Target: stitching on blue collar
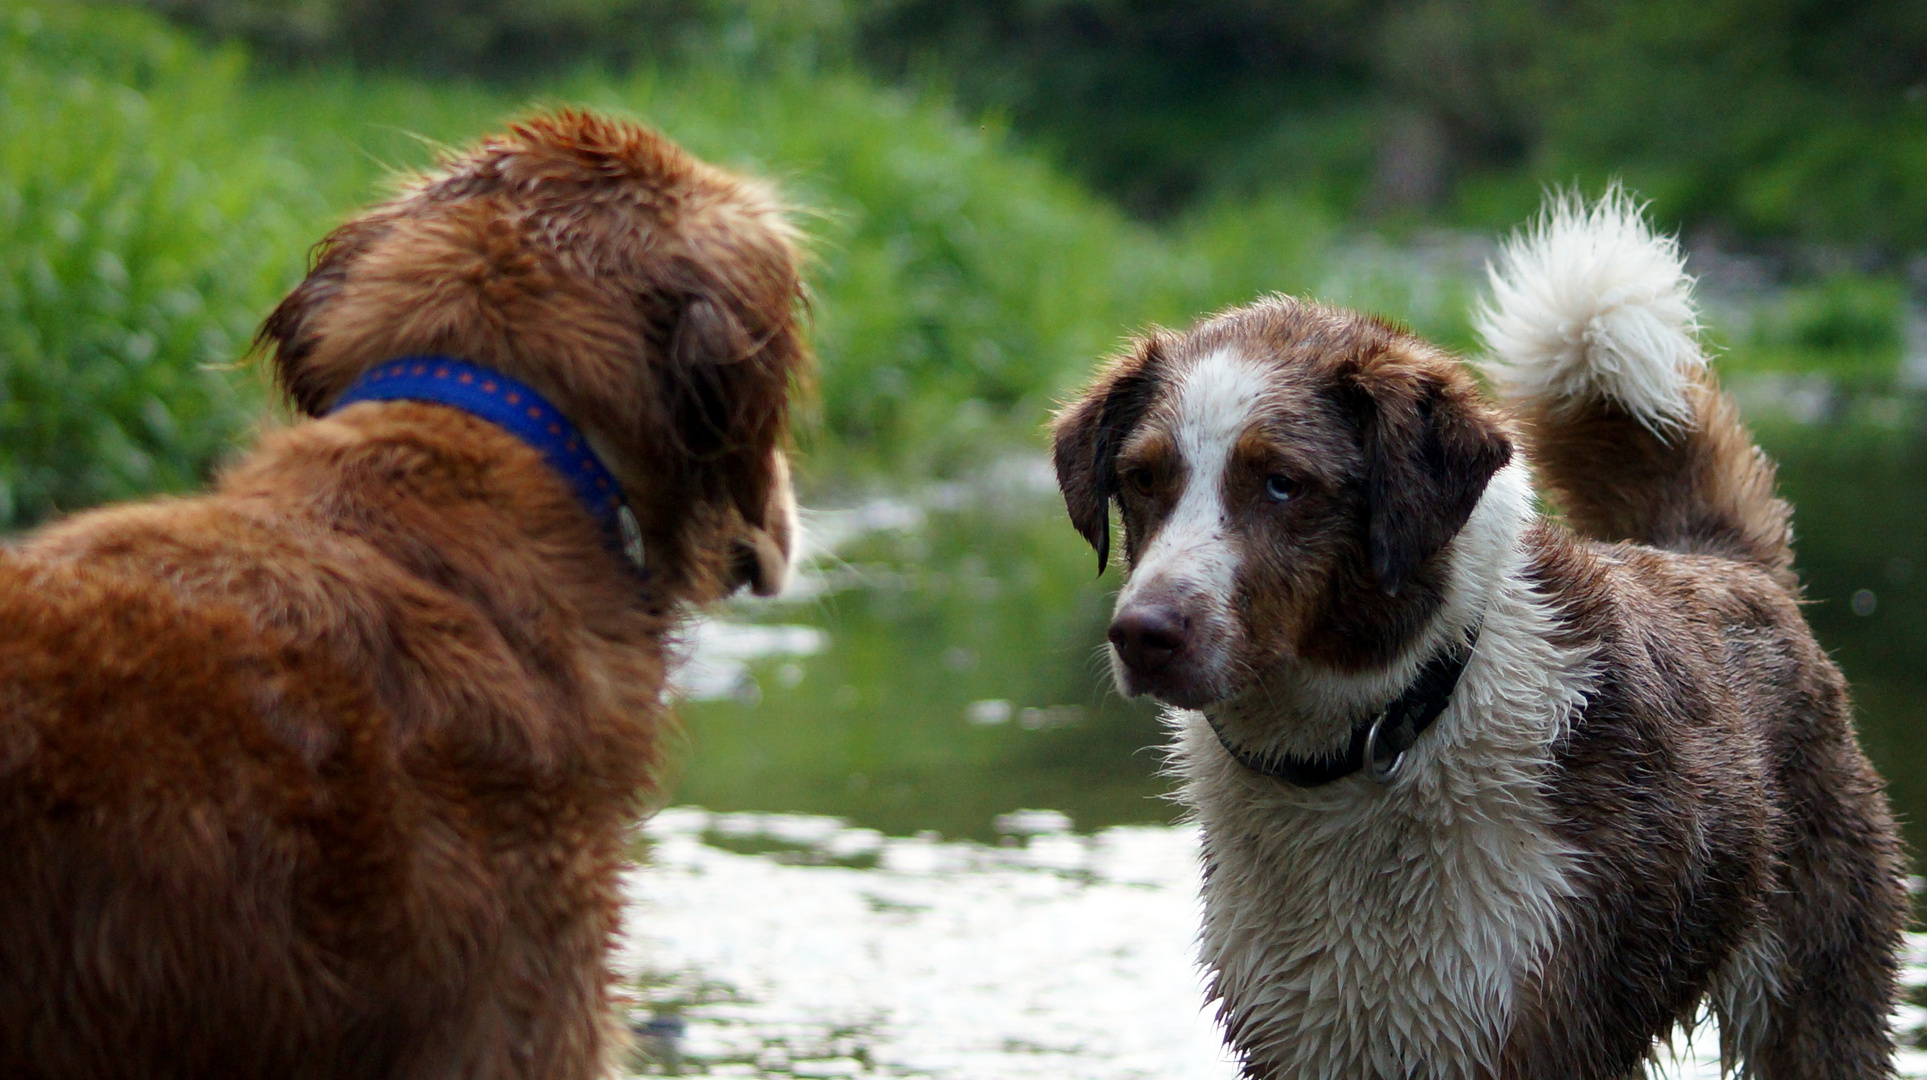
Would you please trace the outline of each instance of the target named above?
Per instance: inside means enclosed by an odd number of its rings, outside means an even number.
[[[391,360],[364,374],[334,401],[330,413],[359,402],[407,400],[451,405],[506,429],[539,451],[550,466],[567,479],[582,504],[606,534],[614,551],[623,552],[626,538],[618,517],[624,503],[620,486],[570,421],[534,390],[522,382],[479,366],[447,356],[423,355]]]

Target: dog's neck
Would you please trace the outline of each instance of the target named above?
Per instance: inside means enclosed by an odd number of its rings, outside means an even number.
[[[1437,612],[1392,663],[1363,672],[1342,672],[1286,656],[1256,678],[1236,696],[1201,710],[1228,741],[1257,758],[1284,755],[1316,759],[1342,752],[1352,740],[1355,726],[1407,693],[1429,665],[1462,645],[1476,630],[1536,514],[1528,466],[1517,460],[1495,474],[1467,522],[1439,556],[1447,566],[1446,590]]]
[[[404,400],[448,405],[493,423],[530,445],[568,484],[587,513],[602,530],[612,549],[622,552],[635,570],[647,577],[646,555],[639,526],[625,499],[623,486],[596,452],[595,443],[560,410],[529,385],[504,374],[454,357],[424,354],[384,362],[365,373],[335,399],[330,413],[360,402]]]

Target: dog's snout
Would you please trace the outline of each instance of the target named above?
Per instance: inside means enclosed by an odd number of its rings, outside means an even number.
[[[1188,620],[1174,607],[1162,603],[1129,606],[1115,616],[1107,636],[1126,666],[1141,673],[1151,673],[1166,667],[1184,646]]]

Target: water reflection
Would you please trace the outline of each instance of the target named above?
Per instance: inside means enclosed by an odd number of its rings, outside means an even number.
[[[799,598],[751,603],[727,611],[726,621],[822,630],[828,637],[810,641],[791,631],[781,655],[706,655],[709,641],[746,642],[743,629],[699,629],[696,658],[709,666],[707,700],[688,701],[682,709],[694,744],[678,801],[731,810],[779,810],[838,815],[897,836],[933,830],[947,837],[995,841],[997,817],[1028,806],[1056,806],[1082,829],[1171,820],[1153,746],[1161,741],[1154,707],[1119,699],[1097,654],[1113,584],[1094,579],[1094,558],[1062,520],[1047,475],[1027,463],[993,471],[977,483],[930,488],[903,499],[879,500],[812,523],[829,544],[804,572]],[[715,677],[731,664],[741,675]]]
[[[887,837],[831,819],[793,815],[716,815],[680,808],[650,823],[650,865],[629,879],[630,943],[618,966],[631,972],[637,1023],[651,1034],[634,1066],[652,1072],[753,1076],[906,1076],[1056,1080],[1231,1080],[1236,1074],[1203,1007],[1200,980],[1189,959],[1195,924],[1196,836],[1191,830],[1154,826],[1112,828],[1087,837],[1064,830],[1065,817],[1038,811],[1006,820],[1007,844],[985,845],[920,836]]]
[[[1795,506],[1796,564],[1807,587],[1807,616],[1821,642],[1843,668],[1853,688],[1863,743],[1886,779],[1913,851],[1927,850],[1927,578],[1917,568],[1927,569],[1927,421],[1922,401],[1887,398],[1868,401],[1840,422],[1808,425],[1763,419],[1760,432],[1763,444],[1779,460],[1781,491]]]

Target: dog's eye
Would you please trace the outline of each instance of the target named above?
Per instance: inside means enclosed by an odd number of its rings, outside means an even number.
[[[1265,491],[1267,498],[1274,502],[1285,502],[1299,494],[1301,486],[1290,477],[1282,474],[1273,474],[1267,477]]]
[[[1156,477],[1152,469],[1142,467],[1133,467],[1124,471],[1123,476],[1124,483],[1137,495],[1148,496],[1154,493],[1156,485]]]

